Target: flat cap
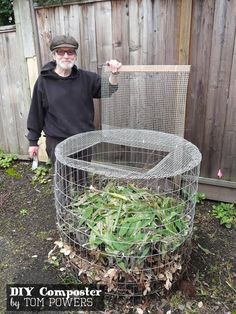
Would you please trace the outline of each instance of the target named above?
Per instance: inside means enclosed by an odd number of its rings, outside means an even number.
[[[78,49],[79,44],[78,43],[75,39],[75,38],[71,36],[61,35],[59,36],[55,36],[52,40],[51,44],[50,45],[50,50],[52,51],[58,48],[71,48]]]

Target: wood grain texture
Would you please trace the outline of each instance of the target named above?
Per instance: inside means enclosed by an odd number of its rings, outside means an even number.
[[[96,34],[97,50],[97,54],[98,68],[101,69],[102,65],[105,64],[106,60],[110,60],[110,59],[112,55],[112,31],[111,24],[112,26],[111,19],[111,5],[110,1],[106,1],[108,2],[99,2],[95,4],[95,16]]]
[[[196,145],[203,153],[203,146],[205,135],[205,123],[207,106],[208,88],[210,83],[209,78],[209,73],[210,69],[209,67],[211,60],[211,46],[214,17],[214,0],[208,0],[203,2],[197,1],[193,1],[192,16],[191,37],[189,63],[192,65],[191,68],[190,78],[188,91],[186,119],[185,137]],[[207,172],[206,169],[203,171],[205,176]]]
[[[26,123],[30,102],[30,83],[34,70],[34,64],[27,64],[27,59],[35,59],[35,50],[33,34],[33,26],[29,1],[23,0],[14,0],[15,22],[15,31],[9,27],[1,28],[2,32],[0,34],[0,64],[0,89],[1,93],[0,108],[1,113],[0,117],[1,131],[1,138],[0,147],[8,152],[19,154],[25,154],[28,150],[28,142],[24,136],[27,132]]]
[[[189,56],[190,36],[191,25],[192,11],[192,0],[182,0],[181,3],[180,23],[179,38],[179,64],[188,64],[189,62]]]
[[[25,123],[26,119],[27,105],[24,98],[22,76],[20,65],[20,60],[19,55],[15,54],[17,50],[17,41],[16,32],[0,33],[0,107],[0,129],[1,133],[0,140],[0,148],[7,152],[16,153],[23,153],[26,149],[27,142],[25,138],[26,127]]]
[[[140,65],[136,64],[138,65],[122,65],[120,69],[119,68],[119,72],[188,72],[186,73],[190,72],[190,65]],[[109,71],[109,69],[107,66],[104,70]]]
[[[211,57],[209,66],[210,70],[209,75],[209,84],[208,91],[205,130],[205,138],[203,146],[203,156],[205,165],[207,165],[207,174],[213,178],[217,176],[217,172],[219,168],[222,168],[222,158],[224,142],[224,136],[226,124],[226,119],[228,107],[229,89],[234,47],[236,25],[235,24],[235,7],[232,2],[224,1],[216,2],[212,41]],[[233,177],[227,179],[236,179],[236,173]]]
[[[226,109],[224,127],[222,131],[222,142],[220,162],[220,166],[224,171],[224,175],[225,179],[230,179],[236,181],[236,87],[236,48],[235,33],[236,27],[235,18],[236,12],[235,7],[229,7],[231,18],[227,21],[227,25],[226,29],[229,29],[228,34],[227,42],[230,42],[230,46],[225,57],[226,66],[225,70],[228,76],[228,81],[225,82],[224,88],[227,93],[225,101]]]
[[[204,178],[199,178],[199,183],[198,192],[203,193],[205,194],[207,199],[224,202],[236,203],[236,187],[235,182],[231,182],[223,180],[218,180],[206,178],[202,177]]]
[[[120,1],[112,1],[111,3],[112,17],[111,15],[112,29],[112,58],[113,58],[122,62],[122,64],[129,64],[129,7],[128,5],[129,1],[126,1],[122,0]]]

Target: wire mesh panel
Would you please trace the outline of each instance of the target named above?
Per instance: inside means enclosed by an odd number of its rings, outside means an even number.
[[[106,284],[109,294],[128,295],[141,295],[154,292],[164,285],[167,290],[178,277],[189,256],[189,241],[192,231],[201,155],[196,147],[181,137],[171,134],[149,130],[127,129],[105,129],[105,130],[79,134],[64,141],[57,146],[56,153],[55,196],[58,224],[63,240],[64,251],[68,257],[69,262],[76,270],[78,279],[85,283],[95,283]]]
[[[110,74],[106,67],[103,67],[102,76],[102,102],[101,111],[102,129],[126,128],[154,130],[184,136],[184,131],[185,111],[187,90],[190,68],[190,66],[182,65],[171,66],[163,65],[157,66],[122,66],[119,76],[119,87],[116,93],[110,95],[109,90],[110,87],[108,78]]]

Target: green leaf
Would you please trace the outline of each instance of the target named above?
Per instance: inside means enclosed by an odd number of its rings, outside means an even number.
[[[125,236],[130,228],[131,229],[132,229],[130,223],[124,223],[126,224],[122,224],[122,225],[119,229],[118,236],[121,237]]]
[[[213,208],[213,216],[219,219],[221,224],[228,228],[234,227],[233,226],[233,224],[235,220],[236,216],[236,210],[234,206],[234,204],[226,203],[221,203],[217,205],[214,205]]]
[[[198,246],[204,253],[208,255],[209,254],[214,255],[216,254],[203,247],[199,244],[198,245]]]
[[[116,250],[119,252],[123,253],[129,251],[130,247],[131,249],[132,243],[127,243],[114,241],[109,245],[111,246]]]
[[[124,262],[120,261],[117,261],[117,265],[122,271],[127,272],[127,270],[125,266]]]
[[[12,177],[13,177],[18,180],[22,178],[22,175],[17,172],[14,168],[8,168],[6,171],[7,175],[11,176]]]
[[[125,256],[136,255],[140,256],[140,262],[150,251],[151,243],[160,243],[160,248],[163,250],[169,249],[171,241],[171,248],[179,246],[182,240],[182,235],[187,234],[189,229],[188,222],[181,219],[183,212],[184,204],[170,197],[159,197],[153,192],[147,189],[140,189],[131,185],[125,186],[116,186],[115,182],[110,181],[106,186],[104,186],[102,191],[96,190],[92,192],[86,192],[78,199],[72,202],[72,209],[79,214],[79,223],[90,230],[89,243],[90,249],[99,249],[100,244],[106,253],[117,257],[117,262],[121,254]],[[163,226],[158,228],[158,224]]]
[[[147,247],[143,250],[142,251],[141,258],[143,258],[150,254],[150,247]]]

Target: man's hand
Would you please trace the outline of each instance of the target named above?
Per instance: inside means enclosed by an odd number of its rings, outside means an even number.
[[[110,84],[115,85],[119,84],[118,83],[118,80],[117,75],[119,74],[119,70],[122,65],[123,64],[116,60],[109,60],[111,61],[107,61],[106,64],[108,66],[110,71],[111,71],[111,76],[110,74],[109,80]]]
[[[122,65],[123,64],[116,60],[109,60],[111,61],[107,61],[106,64],[109,68],[112,73],[114,74],[118,74],[120,72],[118,71],[119,69]]]
[[[39,147],[37,146],[30,146],[28,150],[29,157],[32,159],[33,157],[38,156]]]

